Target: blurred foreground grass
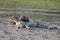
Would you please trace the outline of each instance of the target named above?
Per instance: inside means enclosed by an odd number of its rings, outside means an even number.
[[[0,0],[0,6],[6,7],[10,7],[19,8],[48,8],[55,9],[59,9],[60,7],[60,0]]]

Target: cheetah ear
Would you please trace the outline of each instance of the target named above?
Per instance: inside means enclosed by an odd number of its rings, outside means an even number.
[[[16,16],[11,16],[10,19],[12,19]]]
[[[20,20],[24,17],[22,16],[20,16],[19,19]]]

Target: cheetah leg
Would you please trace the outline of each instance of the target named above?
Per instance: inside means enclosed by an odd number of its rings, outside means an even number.
[[[30,29],[30,27],[26,25],[24,26],[28,29]]]

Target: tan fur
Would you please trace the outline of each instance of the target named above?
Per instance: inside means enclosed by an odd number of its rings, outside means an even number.
[[[30,27],[26,25],[25,25],[27,29],[30,29]]]
[[[11,19],[12,24],[14,25],[14,22],[17,27],[19,27],[20,23],[19,18],[15,16],[12,16]]]
[[[29,25],[29,23],[32,23],[34,25],[38,26],[38,23],[35,22],[33,22],[33,20],[29,20],[29,18],[27,16],[28,20],[27,21],[25,19],[26,17],[25,16],[22,16],[19,18],[15,16],[12,16],[11,19],[13,21],[14,24],[14,22],[17,23],[15,24],[16,25],[16,27],[20,27],[20,25],[25,25],[26,28],[29,29],[31,28],[28,26]],[[21,21],[24,22],[21,24]],[[29,22],[27,22],[29,20]],[[27,23],[26,25],[25,23]],[[23,19],[21,20],[21,19]],[[23,20],[23,21],[22,21]],[[36,23],[36,24],[35,24]]]

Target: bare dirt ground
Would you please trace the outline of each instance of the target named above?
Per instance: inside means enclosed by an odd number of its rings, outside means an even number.
[[[40,27],[33,27],[29,30],[24,28],[17,29],[17,27],[12,25],[10,25],[9,21],[10,23],[10,21],[9,17],[0,17],[0,40],[60,40],[60,19],[58,18],[47,18],[43,20],[39,20],[40,24]],[[55,27],[55,28],[54,29],[54,27]]]

